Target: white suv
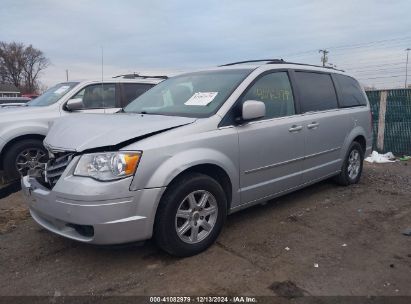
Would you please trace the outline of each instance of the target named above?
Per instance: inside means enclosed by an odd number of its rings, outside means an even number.
[[[78,82],[70,82],[60,83],[49,89],[45,93],[23,106],[0,108],[0,182],[5,183],[25,175],[30,171],[42,170],[48,158],[48,154],[43,145],[43,140],[47,133],[50,123],[55,119],[73,113],[113,113],[118,111],[140,95],[166,78],[166,76],[141,76],[133,74],[121,76],[106,80],[93,80]]]

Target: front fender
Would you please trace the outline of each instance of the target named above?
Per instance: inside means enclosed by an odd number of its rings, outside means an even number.
[[[4,126],[0,131],[0,137],[7,141],[7,140],[20,136],[30,134],[36,134],[46,136],[48,129],[49,128],[48,123],[38,123],[34,122],[29,124],[26,123],[28,122],[17,122],[19,123],[15,123],[8,125],[10,126]]]
[[[174,178],[184,171],[194,166],[199,165],[210,164],[218,166],[226,172],[230,179],[233,191],[232,195],[233,201],[238,201],[238,194],[239,182],[238,167],[228,155],[216,150],[208,148],[193,148],[178,153],[174,155],[170,155],[167,159],[163,161],[151,175],[143,185],[137,177],[132,183],[132,190],[135,190],[145,188],[155,188],[168,186]],[[147,172],[141,172],[141,174],[147,174]],[[137,169],[137,176],[139,173]]]
[[[20,123],[14,123],[8,126],[1,128],[0,137],[4,143],[4,146],[0,145],[0,153],[5,145],[12,140],[18,137],[28,135],[40,135],[45,137],[48,131],[48,123],[33,123],[29,124],[22,122]]]

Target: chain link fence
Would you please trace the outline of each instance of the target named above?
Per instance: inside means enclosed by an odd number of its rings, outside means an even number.
[[[397,155],[411,155],[411,89],[394,89],[390,90],[367,91],[366,93],[369,99],[372,112],[373,120],[374,142],[373,140],[374,150],[385,153],[390,151]],[[386,92],[386,99],[385,101],[382,92]],[[385,117],[385,122],[380,120],[381,117]],[[379,139],[378,134],[383,135]]]

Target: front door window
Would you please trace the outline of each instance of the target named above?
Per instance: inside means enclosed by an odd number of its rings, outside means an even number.
[[[263,76],[256,81],[248,90],[242,99],[243,102],[247,100],[255,100],[264,102],[266,107],[266,115],[263,119],[267,119],[287,116],[295,114],[294,100],[287,72],[275,72]]]
[[[81,99],[83,105],[83,109],[95,109],[116,108],[116,100],[115,96],[116,96],[115,84],[96,84],[94,85],[90,85],[86,87],[76,94],[72,99]]]

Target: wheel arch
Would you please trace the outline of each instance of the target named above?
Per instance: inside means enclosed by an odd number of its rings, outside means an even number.
[[[183,176],[187,174],[194,173],[198,173],[206,175],[216,180],[222,187],[224,192],[227,199],[227,210],[230,210],[232,198],[232,183],[230,178],[227,172],[221,167],[215,164],[209,163],[205,163],[203,164],[198,164],[187,168],[175,176],[171,181],[169,185],[177,181]]]
[[[45,135],[37,134],[26,134],[24,135],[16,136],[8,141],[3,148],[0,153],[0,159],[2,160],[0,163],[0,168],[2,171],[3,167],[3,162],[4,156],[13,144],[20,141],[30,139],[37,139],[43,141],[45,137]]]
[[[365,152],[366,154],[366,140],[364,135],[359,135],[357,136],[352,140],[359,143],[360,144],[364,154]]]
[[[345,140],[342,147],[340,156],[342,160],[345,159],[347,153],[350,146],[352,142],[356,141],[360,144],[363,149],[364,155],[366,152],[366,148],[367,144],[366,139],[366,133],[365,131],[362,127],[358,126],[356,128],[352,129],[352,130],[348,135]]]

